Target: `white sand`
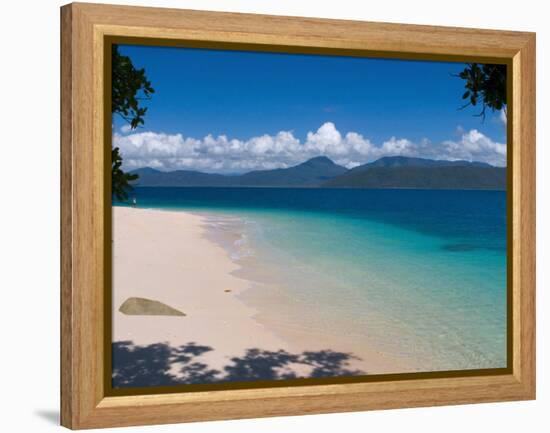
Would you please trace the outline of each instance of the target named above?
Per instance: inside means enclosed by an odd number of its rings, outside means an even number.
[[[231,275],[237,268],[223,248],[204,238],[203,218],[189,213],[114,207],[113,212],[113,341],[129,340],[138,345],[142,345],[162,342],[175,346],[191,342],[211,347],[215,350],[206,355],[210,366],[215,368],[227,364],[229,356],[242,355],[247,348],[260,347],[275,350],[289,348],[285,343],[252,318],[254,312],[234,296],[249,286],[248,282]],[[128,316],[119,312],[118,308],[128,297],[142,297],[162,302],[185,313],[186,317],[142,316]]]

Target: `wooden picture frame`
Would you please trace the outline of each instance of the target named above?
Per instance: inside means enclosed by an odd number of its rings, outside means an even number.
[[[75,429],[335,412],[535,399],[535,33],[530,33],[288,17],[75,3],[61,7],[61,380],[61,425]],[[111,312],[104,289],[111,262],[104,249],[110,220],[104,204],[110,199],[110,187],[105,168],[110,161],[105,145],[110,133],[105,126],[112,114],[105,107],[106,74],[104,62],[113,37],[118,41],[133,38],[166,45],[219,48],[433,60],[491,61],[508,64],[509,70],[508,140],[512,143],[508,156],[509,216],[508,259],[509,368],[496,372],[457,373],[453,375],[397,375],[359,382],[139,395],[109,395],[105,359],[105,331],[108,327]]]

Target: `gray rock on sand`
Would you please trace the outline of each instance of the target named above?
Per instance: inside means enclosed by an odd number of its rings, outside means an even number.
[[[161,302],[144,298],[135,297],[131,297],[122,303],[119,309],[120,312],[127,315],[149,315],[172,316],[184,316],[186,315],[182,312]]]

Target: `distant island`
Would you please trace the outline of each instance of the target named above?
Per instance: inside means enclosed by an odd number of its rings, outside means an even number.
[[[336,164],[327,157],[318,156],[293,167],[269,170],[259,170],[237,175],[225,175],[186,170],[179,170],[166,172],[147,167],[137,169],[131,172],[140,176],[133,186],[164,187],[268,187],[333,188],[370,188],[375,189],[394,188],[506,190],[506,167],[494,167],[482,162],[436,160],[401,156],[385,157],[372,162],[349,169]]]

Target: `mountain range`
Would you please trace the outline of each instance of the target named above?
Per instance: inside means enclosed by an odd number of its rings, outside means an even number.
[[[225,175],[186,170],[180,170],[165,172],[148,167],[136,169],[130,173],[139,174],[138,180],[134,182],[134,186],[191,187],[315,187],[338,188],[413,188],[436,189],[483,189],[504,190],[506,186],[506,168],[492,166],[484,162],[449,161],[397,156],[381,158],[375,161],[349,169],[336,164],[327,157],[322,156],[313,158],[293,167],[270,170],[259,170],[237,175]]]

